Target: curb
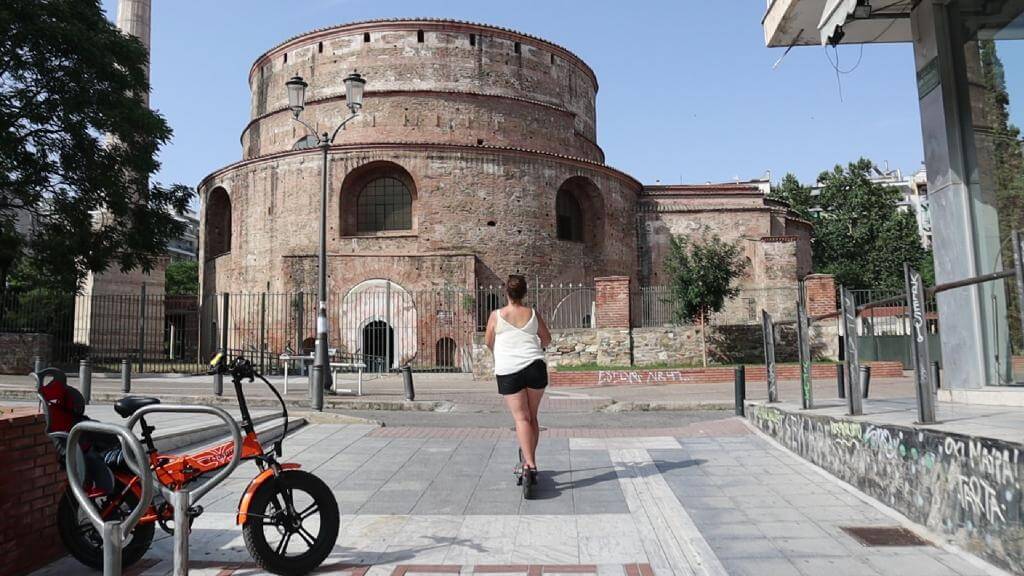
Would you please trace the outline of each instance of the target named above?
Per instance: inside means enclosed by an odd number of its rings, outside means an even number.
[[[324,409],[339,410],[417,411],[448,412],[453,411],[454,405],[451,401],[423,401],[353,400],[330,396],[324,396]],[[222,396],[185,396],[171,395],[159,396],[162,400],[170,402],[225,407],[237,407],[237,401],[232,393]],[[34,391],[14,389],[1,389],[0,400],[31,402],[38,399]],[[92,404],[112,404],[130,393],[93,392],[91,399]],[[278,408],[280,404],[276,398],[247,398],[248,406],[258,408]],[[304,402],[285,401],[288,408],[298,411],[310,411],[310,406]]]
[[[604,413],[649,412],[674,411],[730,410],[734,408],[733,402],[716,402],[712,401],[702,402],[670,401],[615,401],[608,405],[598,408],[594,412]]]

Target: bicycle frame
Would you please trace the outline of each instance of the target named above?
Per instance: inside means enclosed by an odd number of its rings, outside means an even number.
[[[207,448],[194,454],[178,455],[167,455],[159,453],[152,440],[152,433],[155,429],[147,424],[144,419],[140,420],[143,442],[148,453],[155,480],[170,489],[175,490],[207,474],[229,465],[234,453],[233,441],[229,441]],[[255,460],[260,472],[250,483],[241,496],[236,521],[238,525],[244,524],[248,517],[248,507],[252,496],[261,485],[284,470],[301,468],[298,464],[277,462],[274,452],[281,454],[281,443],[287,433],[287,408],[283,399],[274,387],[261,376],[260,377],[279,399],[285,421],[284,435],[275,444],[275,449],[272,453],[265,450],[256,433],[242,387],[242,379],[248,375],[251,382],[253,374],[241,374],[233,371],[232,379],[239,405],[243,435],[241,460]],[[115,471],[115,477],[125,490],[109,499],[101,514],[105,517],[118,507],[129,490],[138,497],[141,493],[140,479],[127,471]],[[169,504],[164,503],[159,506],[152,504],[140,520],[141,524],[173,520],[173,510]],[[210,364],[218,369],[222,369],[219,364],[222,355],[218,355]],[[99,496],[95,491],[89,496]]]

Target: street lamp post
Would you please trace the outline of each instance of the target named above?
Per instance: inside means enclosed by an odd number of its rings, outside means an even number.
[[[295,76],[286,83],[289,105],[295,120],[303,125],[317,140],[317,145],[322,149],[322,181],[320,205],[320,219],[318,257],[318,293],[317,334],[313,367],[314,374],[311,398],[312,407],[319,411],[323,409],[323,393],[329,381],[327,295],[326,269],[327,265],[326,250],[326,236],[328,185],[328,155],[329,149],[340,130],[359,114],[362,104],[365,79],[355,71],[344,79],[346,98],[346,104],[351,114],[341,122],[330,135],[325,130],[321,135],[299,116],[304,110],[307,84],[301,76]]]

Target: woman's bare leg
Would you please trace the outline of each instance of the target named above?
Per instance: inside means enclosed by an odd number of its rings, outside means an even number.
[[[538,415],[540,404],[544,394],[544,389],[528,389],[526,390],[531,424],[532,445],[531,453],[535,456],[539,440],[540,430]],[[536,468],[535,461],[533,467]]]
[[[523,453],[524,462],[527,467],[535,467],[535,456],[536,442],[534,432],[534,424],[532,420],[527,392],[525,390],[517,393],[504,396],[505,401],[514,419],[518,442]]]

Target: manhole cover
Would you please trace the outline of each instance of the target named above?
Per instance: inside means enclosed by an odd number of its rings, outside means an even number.
[[[865,546],[927,546],[931,544],[904,527],[841,527],[841,529],[849,534]]]

